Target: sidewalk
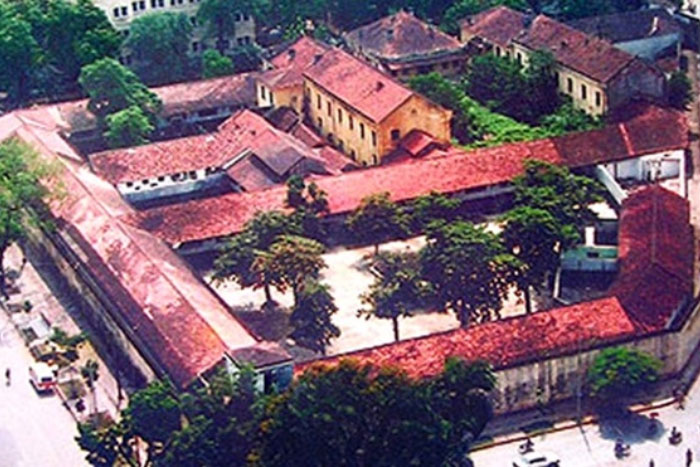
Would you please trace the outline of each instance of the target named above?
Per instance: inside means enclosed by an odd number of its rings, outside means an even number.
[[[42,317],[48,323],[51,328],[56,327],[60,328],[70,335],[81,333],[81,328],[71,316],[71,312],[77,312],[67,295],[55,294],[36,269],[39,265],[35,265],[30,261],[23,262],[24,254],[18,246],[14,245],[8,249],[5,260],[5,270],[18,276],[14,283],[19,287],[19,293],[11,295],[7,303],[22,304],[28,300],[33,306],[29,313],[22,312],[21,321],[27,322],[33,319]],[[95,398],[98,411],[107,411],[114,420],[118,419],[119,409],[116,380],[109,368],[99,356],[92,344],[88,341],[79,346],[79,360],[72,364],[77,368],[81,367],[87,360],[97,360],[99,377],[95,383]],[[84,413],[89,413],[92,408],[93,400],[89,394],[84,398],[88,410]],[[18,325],[17,316],[11,316],[13,322]],[[121,407],[125,407],[127,402],[126,397],[121,403]]]

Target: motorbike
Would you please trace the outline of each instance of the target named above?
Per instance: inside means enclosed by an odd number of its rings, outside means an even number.
[[[625,444],[621,441],[619,439],[616,443],[614,448],[615,452],[615,456],[619,459],[630,455],[630,450],[631,449],[629,444]]]
[[[529,439],[526,440],[526,441],[521,444],[520,444],[518,449],[520,454],[524,454],[532,452],[533,450],[534,443]]]
[[[682,435],[680,431],[678,431],[674,426],[669,437],[669,441],[671,445],[677,445],[681,443],[682,441]]]

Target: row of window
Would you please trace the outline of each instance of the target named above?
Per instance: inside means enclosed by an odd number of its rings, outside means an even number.
[[[345,152],[345,146],[344,141],[339,139],[336,141],[333,134],[329,133],[326,138],[330,144],[336,146],[341,152]],[[357,161],[357,154],[354,149],[350,149],[349,154],[350,158],[354,161]],[[374,165],[377,165],[379,161],[377,155],[373,153],[372,160]],[[319,117],[317,121],[319,128],[323,127],[322,126],[322,121]],[[364,167],[368,165],[366,161],[360,161]]]
[[[206,42],[192,41],[191,48],[192,52],[197,52],[205,50],[208,48]],[[236,38],[236,44],[239,46],[252,43],[252,38],[249,36],[244,36]],[[231,44],[229,40],[223,40],[223,48],[227,49],[231,48]]]
[[[435,71],[439,72],[440,70],[447,71],[451,68],[458,69],[462,66],[462,62],[458,60],[452,61],[447,61],[440,64],[428,65],[424,65],[417,68],[417,73],[422,74],[426,74]],[[391,71],[392,76],[397,77],[407,77],[412,76],[413,72],[411,68],[400,70],[395,70]]]
[[[342,108],[337,108],[337,120],[339,124],[343,123],[344,114]],[[353,116],[348,113],[347,120],[349,129],[354,130],[355,125]],[[333,118],[332,105],[331,101],[327,99],[326,106],[326,110],[329,117]],[[361,139],[365,138],[365,124],[359,121],[359,131]],[[376,147],[377,145],[377,140],[376,131],[371,131],[372,145]],[[317,94],[317,109],[322,110],[322,98],[321,94]],[[319,129],[323,128],[322,127],[321,119],[319,117]]]
[[[113,16],[116,18],[125,17],[129,15],[129,10],[127,6],[113,7]],[[131,3],[132,9],[134,13],[146,10],[146,0],[138,0]],[[167,0],[150,0],[150,5],[152,9],[164,8]],[[235,16],[235,22],[248,21],[251,19],[250,15],[238,13]],[[170,6],[183,5],[186,0],[169,0]],[[187,0],[191,4],[198,3],[202,0]]]
[[[588,90],[586,85],[582,83],[580,89],[580,99],[586,100],[588,96]],[[574,95],[574,86],[573,79],[569,77],[567,80],[567,91],[570,95]],[[602,95],[600,91],[595,91],[595,103],[596,107],[601,107],[602,103]]]

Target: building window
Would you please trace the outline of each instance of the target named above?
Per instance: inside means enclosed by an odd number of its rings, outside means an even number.
[[[327,101],[327,114],[330,118],[332,115],[332,111],[331,102],[329,101]]]
[[[371,135],[372,137],[372,145],[374,146],[378,145],[377,144],[376,132],[374,131],[373,130]]]
[[[113,9],[113,13],[114,17],[118,17],[120,16],[119,12],[119,8],[118,7]]]
[[[338,143],[338,147],[340,151],[344,151],[344,142],[341,140],[339,140]]]
[[[317,125],[319,130],[322,130],[323,126],[322,123],[322,119],[319,117],[317,120]]]
[[[321,96],[319,93],[317,96],[317,108],[320,110],[322,106],[322,101]]]
[[[360,123],[360,135],[363,140],[365,136],[365,128],[363,123]]]
[[[567,89],[569,93],[573,93],[573,82],[572,78],[567,78]]]
[[[192,51],[194,52],[198,52],[199,50],[199,43],[197,41],[193,41],[191,47],[192,45]]]
[[[376,165],[378,164],[378,158],[376,154],[373,154],[372,156],[373,164]]]
[[[338,109],[337,113],[338,115],[338,122],[341,123],[342,123],[342,109]]]
[[[495,49],[495,55],[498,57],[500,57],[501,53],[501,51],[500,47],[497,46]]]
[[[242,15],[240,13],[236,13],[235,16],[235,21],[238,22],[242,21]]]
[[[197,25],[197,20],[195,16],[191,16],[190,19],[190,23],[191,21],[192,26],[196,27]]]
[[[601,92],[597,91],[596,90],[595,97],[595,102],[597,107],[600,107],[602,104],[602,97]]]
[[[356,152],[354,149],[350,151],[350,156],[352,160],[356,160]]]
[[[519,51],[517,54],[517,60],[518,64],[522,64],[522,55]]]
[[[350,115],[349,114],[348,119],[349,129],[352,130],[354,129],[354,120],[352,116]]]
[[[261,86],[260,89],[260,95],[263,100],[266,98],[266,94],[264,86]]]
[[[391,137],[392,141],[397,141],[400,137],[400,130],[398,129],[393,129],[391,132]]]
[[[271,91],[267,94],[269,94],[270,103],[273,104],[274,104],[274,95]]]
[[[581,97],[582,99],[586,99],[587,97],[587,89],[585,84],[582,84],[581,87]]]

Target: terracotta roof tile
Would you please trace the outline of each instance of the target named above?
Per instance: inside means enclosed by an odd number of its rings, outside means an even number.
[[[390,367],[402,369],[411,377],[418,378],[434,376],[441,372],[448,357],[460,357],[471,361],[479,359],[489,362],[497,369],[552,355],[558,355],[588,347],[595,343],[618,340],[635,334],[635,328],[615,297],[598,300],[478,325],[377,347],[296,365],[295,372],[300,373],[312,365],[336,365],[341,359],[349,358],[378,367]]]
[[[413,14],[404,11],[400,11],[392,15],[385,17],[347,33],[346,38],[355,48],[383,59],[414,58],[420,55],[428,55],[440,52],[460,52],[462,47],[458,40],[444,33],[435,27],[416,18]]]
[[[278,89],[303,85],[303,78],[302,73],[313,63],[316,58],[328,50],[329,47],[306,36],[303,36],[287,47],[274,57],[270,61],[274,68],[262,73],[259,77],[260,80],[272,89]]]
[[[615,47],[608,41],[593,37],[569,26],[543,15],[538,15],[532,22],[529,27],[514,39],[515,42],[524,46],[531,50],[549,50],[560,64],[602,83],[606,83],[632,62],[636,60],[634,56]]]
[[[508,47],[513,39],[524,30],[527,17],[527,15],[518,11],[502,6],[495,7],[467,18],[461,22],[462,29],[469,33],[485,39],[502,47]]]
[[[305,71],[304,76],[367,117],[374,122],[381,122],[412,96],[415,95],[412,91],[368,64],[337,48],[333,48],[321,56],[322,57]]]

